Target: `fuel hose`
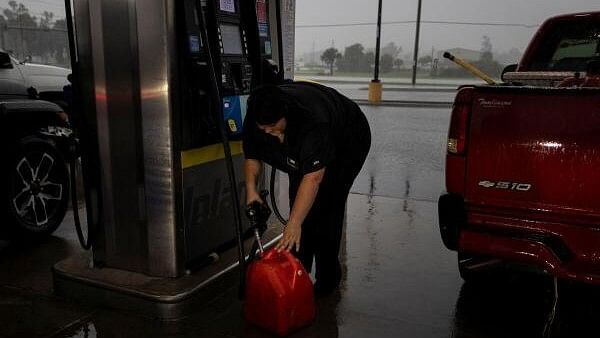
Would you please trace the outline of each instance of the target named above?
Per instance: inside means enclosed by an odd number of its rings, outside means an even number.
[[[88,204],[87,210],[88,230],[88,237],[86,241],[83,231],[79,213],[79,207],[77,193],[76,165],[78,156],[77,142],[74,138],[69,140],[70,151],[73,156],[69,160],[69,175],[71,199],[71,204],[76,232],[81,247],[85,250],[90,250],[94,243],[96,231],[100,222],[102,204],[101,203],[101,198],[97,198],[98,225],[93,222]],[[68,34],[69,52],[72,72],[71,77],[72,94],[71,111],[81,113],[80,94],[79,67],[76,49],[75,33],[73,23],[73,10],[71,0],[64,0],[65,7],[67,30]],[[85,129],[85,124],[81,122],[76,127],[83,137],[79,142],[83,148],[88,144],[85,140],[89,134]]]
[[[86,241],[85,236],[82,227],[79,215],[77,195],[76,168],[77,159],[72,159],[69,164],[69,169],[71,197],[72,210],[76,232],[79,242],[81,246],[84,250],[90,250],[94,242],[94,235],[96,227],[92,227],[88,226],[88,237]]]
[[[277,171],[275,167],[271,167],[270,184],[270,199],[273,210],[275,214],[278,219],[283,225],[287,225],[287,221],[281,214],[279,210],[276,202],[276,198],[274,193],[275,189],[275,185],[276,173]]]

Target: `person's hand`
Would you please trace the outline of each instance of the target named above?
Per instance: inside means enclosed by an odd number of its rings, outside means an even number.
[[[300,251],[301,228],[301,224],[288,223],[285,228],[283,232],[283,237],[276,246],[276,250],[279,251],[285,250],[289,251],[295,247],[295,251]]]

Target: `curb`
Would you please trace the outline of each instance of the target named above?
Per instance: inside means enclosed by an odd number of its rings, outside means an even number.
[[[444,102],[422,101],[387,101],[385,100],[377,103],[369,102],[368,100],[360,99],[352,100],[358,104],[358,105],[369,106],[395,107],[421,107],[444,108],[448,108],[452,107],[453,103],[451,102]]]
[[[435,92],[454,93],[458,91],[458,87],[454,88],[438,88],[434,87],[430,88],[424,87],[384,87],[382,88],[383,92]],[[357,89],[365,91],[369,89],[366,87],[361,87]]]

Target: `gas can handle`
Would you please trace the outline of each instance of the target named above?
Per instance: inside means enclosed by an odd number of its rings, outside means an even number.
[[[284,250],[278,251],[277,249],[273,248],[264,253],[263,259],[266,260],[274,259],[280,256],[284,256],[285,260],[289,262],[295,272],[299,270],[302,271],[305,269],[301,263],[293,254],[286,250]]]
[[[299,260],[290,252],[286,250],[282,250],[281,252],[289,263],[291,264],[294,269],[294,270],[303,269],[303,267]]]

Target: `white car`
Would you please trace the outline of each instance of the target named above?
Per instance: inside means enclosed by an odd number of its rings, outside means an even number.
[[[54,102],[60,105],[64,104],[63,91],[64,86],[68,84],[67,76],[71,73],[70,69],[53,66],[37,64],[25,62],[20,62],[3,51],[0,51],[0,94],[13,93],[16,95],[30,94],[27,90],[35,89],[35,93],[39,94],[40,98],[45,100]],[[26,92],[22,93],[24,87]]]

